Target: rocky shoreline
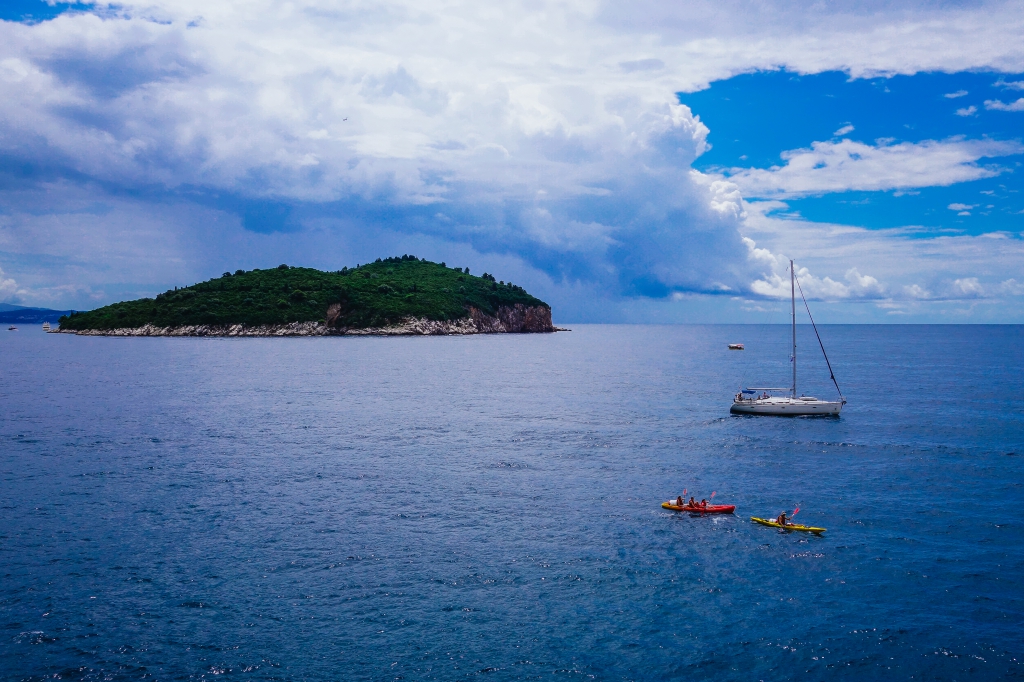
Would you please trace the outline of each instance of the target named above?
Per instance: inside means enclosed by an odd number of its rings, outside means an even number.
[[[332,305],[327,312],[327,321],[305,322],[248,327],[240,324],[228,325],[193,325],[173,327],[160,327],[149,325],[133,328],[72,330],[56,329],[52,332],[91,336],[149,337],[282,337],[305,336],[378,336],[457,335],[506,333],[546,333],[569,330],[552,326],[549,307],[529,307],[518,304],[512,307],[502,306],[493,317],[475,308],[468,308],[468,317],[450,321],[438,321],[421,318],[407,318],[398,324],[381,327],[351,328],[335,325],[341,308]]]

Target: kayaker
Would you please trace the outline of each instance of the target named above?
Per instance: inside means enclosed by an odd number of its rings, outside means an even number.
[[[781,526],[787,526],[787,517],[785,512],[783,512],[777,517],[776,522]]]
[[[706,509],[707,505],[708,504],[706,499],[702,499],[701,503],[700,505],[702,509]]]
[[[677,496],[677,499],[675,503],[676,506],[683,506],[684,504],[683,500],[681,496]]]
[[[692,495],[689,501],[688,500],[687,506],[692,507],[696,507],[697,505],[693,496]]]

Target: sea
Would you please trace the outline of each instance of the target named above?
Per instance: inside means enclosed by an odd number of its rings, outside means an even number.
[[[113,338],[44,334],[35,325],[0,335],[0,680],[1011,680],[1024,677],[1024,326],[819,326],[846,407],[837,419],[730,416],[731,399],[742,386],[790,386],[790,327],[577,325],[557,334],[379,338]],[[811,327],[798,328],[798,391],[821,398],[838,397]],[[663,510],[660,503],[678,495],[736,506],[735,514],[702,516]],[[749,519],[798,510],[793,521],[828,528],[819,536],[761,526]]]

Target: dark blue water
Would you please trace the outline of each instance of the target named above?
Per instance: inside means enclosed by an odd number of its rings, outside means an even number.
[[[114,339],[0,332],[0,660],[3,679],[254,679],[337,680],[1012,679],[1024,677],[1024,410],[1019,385],[1024,374],[1024,326],[825,326],[822,335],[849,403],[839,419],[729,417],[728,404],[740,384],[788,384],[788,327],[580,326],[569,334],[452,338],[218,339]],[[663,511],[658,503],[685,490],[739,506],[735,516],[699,518]],[[808,329],[801,329],[802,389],[824,398],[834,396]],[[797,520],[829,528],[823,537],[781,533],[748,520],[800,506]],[[731,340],[749,344],[742,354],[724,349]]]

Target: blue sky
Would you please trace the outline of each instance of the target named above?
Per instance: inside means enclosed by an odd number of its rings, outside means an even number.
[[[511,2],[499,5],[405,0],[242,0],[60,4],[21,0],[0,9],[0,302],[82,309],[202,280],[228,270],[292,263],[330,269],[404,252],[498,274],[545,298],[561,322],[757,322],[787,294],[785,268],[792,257],[823,322],[1024,322],[1022,162],[1024,151],[1024,12],[1019,2],[923,3],[766,1],[755,6],[729,0],[676,3]]]
[[[35,22],[48,20],[68,11],[82,11],[91,9],[91,3],[72,3],[58,2],[48,3],[43,0],[6,0],[0,6],[0,20],[26,22]]]
[[[880,139],[909,143],[958,137],[1019,141],[1024,135],[1024,117],[1020,112],[994,110],[985,106],[985,101],[1015,101],[1024,95],[1024,74],[982,73],[924,73],[853,80],[840,71],[806,75],[783,71],[744,74],[716,83],[697,93],[680,93],[680,101],[693,109],[709,127],[711,148],[694,166],[708,173],[746,167],[768,168],[783,163],[782,152],[808,146],[811,142],[842,137],[871,144]],[[786,200],[787,208],[778,210],[814,221],[840,223],[871,228],[890,228],[912,225],[930,228],[920,236],[953,230],[975,235],[996,230],[1019,231],[1024,213],[1024,154],[1015,154],[985,161],[1002,172],[994,177],[942,186],[872,192],[858,191],[836,192]],[[947,208],[951,204],[971,205],[968,217]]]

